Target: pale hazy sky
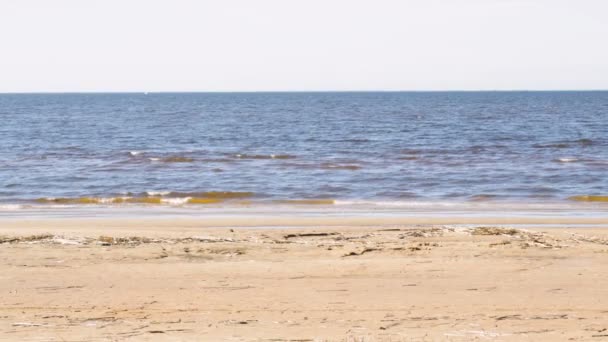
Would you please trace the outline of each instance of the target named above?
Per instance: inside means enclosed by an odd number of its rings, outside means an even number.
[[[0,92],[47,91],[196,91],[387,90],[608,89],[608,0],[208,0],[0,0]]]

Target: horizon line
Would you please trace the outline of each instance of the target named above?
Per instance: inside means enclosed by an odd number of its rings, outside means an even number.
[[[607,92],[608,88],[604,89],[516,89],[494,90],[486,90],[482,89],[476,90],[471,89],[449,90],[353,90],[169,90],[149,91],[141,90],[117,91],[113,90],[103,91],[104,90],[84,91],[7,91],[9,92],[0,91],[0,95],[13,95],[58,94],[56,95],[65,94],[182,94],[186,93],[195,94],[238,94],[291,93],[477,93],[481,92],[492,93],[534,92]]]

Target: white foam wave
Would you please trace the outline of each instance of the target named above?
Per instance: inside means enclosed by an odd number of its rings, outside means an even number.
[[[561,157],[563,158],[558,158],[557,161],[564,163],[568,163],[575,162],[579,161],[579,159],[574,157]]]
[[[161,203],[167,204],[170,205],[182,205],[187,204],[191,197],[185,197],[183,198],[165,198],[161,199]]]
[[[23,208],[23,206],[18,204],[3,204],[1,205],[0,206],[0,210],[18,210]]]
[[[146,191],[147,196],[165,196],[171,193],[170,191]]]
[[[129,151],[129,153],[131,156],[135,156],[139,155],[143,153],[142,151]]]
[[[99,203],[102,204],[113,204],[115,200],[120,198],[120,199],[124,200],[131,197],[113,197],[109,198],[99,198]]]

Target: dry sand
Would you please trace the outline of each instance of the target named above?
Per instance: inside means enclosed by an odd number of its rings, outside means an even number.
[[[158,340],[185,341],[452,341],[486,340],[507,341],[608,341],[608,232],[601,229],[573,228],[513,229],[474,226],[420,225],[404,222],[376,225],[371,221],[344,220],[345,224],[314,222],[294,229],[241,227],[232,229],[230,222],[201,224],[201,219],[69,219],[21,220],[0,220],[0,339],[15,341],[121,341]]]

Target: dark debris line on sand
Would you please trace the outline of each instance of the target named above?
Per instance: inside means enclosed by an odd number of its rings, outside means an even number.
[[[315,245],[330,250],[347,246],[355,247],[360,246],[356,250],[346,251],[341,257],[355,257],[378,251],[404,251],[415,252],[439,246],[435,243],[431,244],[417,243],[404,246],[404,241],[415,242],[410,239],[444,236],[445,233],[466,234],[473,236],[504,236],[506,240],[490,243],[489,247],[499,247],[514,244],[522,248],[538,247],[545,248],[563,248],[568,246],[564,242],[581,243],[608,244],[608,241],[599,238],[573,234],[567,240],[562,240],[543,233],[511,228],[484,226],[469,228],[456,228],[449,226],[432,226],[430,227],[396,228],[381,228],[365,234],[344,232],[300,232],[285,234],[274,237],[263,234],[258,237],[251,236],[238,238],[234,237],[208,236],[193,236],[182,238],[151,238],[138,236],[116,237],[109,236],[89,237],[75,237],[47,234],[43,234],[23,236],[0,236],[0,245],[7,244],[40,244],[73,245],[126,246],[136,246],[148,244],[160,244],[164,246],[188,243],[195,243],[208,244],[212,243],[291,244]],[[163,246],[163,255],[168,255]],[[184,250],[187,254],[189,249]]]

